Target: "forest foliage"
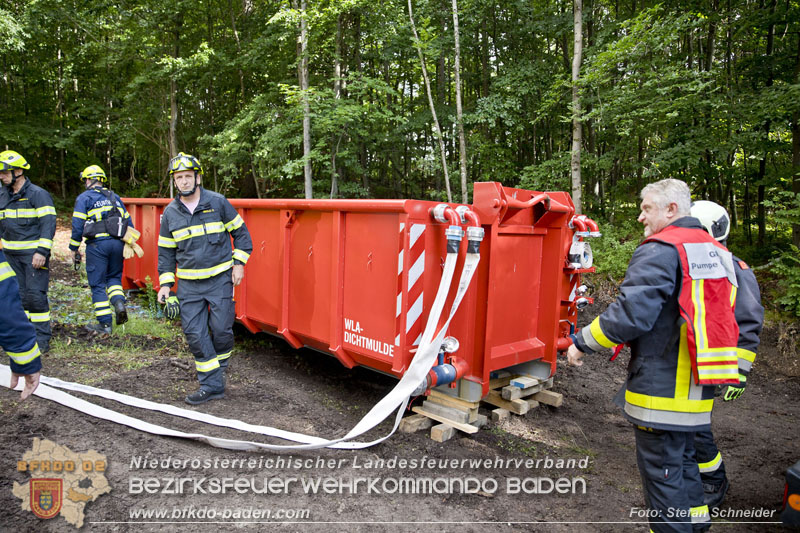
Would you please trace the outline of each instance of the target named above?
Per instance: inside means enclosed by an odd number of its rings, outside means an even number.
[[[118,192],[131,196],[168,195],[165,167],[177,150],[196,154],[205,166],[205,185],[235,197],[303,197],[303,166],[310,161],[314,197],[444,199],[443,172],[416,45],[422,49],[445,145],[451,188],[459,191],[459,158],[455,94],[452,0],[412,0],[419,41],[414,40],[406,0],[6,0],[0,11],[0,146],[18,150],[32,162],[31,178],[67,201],[81,190],[77,173],[90,163],[103,165]],[[638,192],[645,183],[670,176],[688,181],[695,197],[722,202],[733,215],[733,240],[759,263],[794,253],[789,243],[800,245],[800,1],[774,0],[585,0],[583,4],[583,58],[579,82],[581,103],[583,210],[619,231],[637,213]],[[562,0],[462,0],[458,1],[461,93],[464,113],[468,183],[489,181],[538,190],[570,190],[573,2]],[[301,19],[307,23],[308,90],[299,84]],[[311,151],[303,151],[303,105],[309,102]],[[627,251],[630,234],[614,241]]]

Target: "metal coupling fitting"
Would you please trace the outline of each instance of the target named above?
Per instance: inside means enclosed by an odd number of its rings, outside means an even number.
[[[464,234],[464,230],[459,226],[450,225],[445,231],[446,239],[451,240],[462,241]]]
[[[467,206],[462,205],[455,208],[456,213],[459,215],[462,224],[466,224],[467,220],[466,219],[466,213],[470,210],[468,206]]]
[[[481,227],[469,226],[467,229],[468,244],[467,249],[467,253],[476,254],[480,252],[480,244],[483,239],[484,235],[484,229]]]
[[[448,222],[445,216],[445,211],[450,207],[446,204],[437,204],[432,210],[432,214],[434,218],[437,222],[444,223]]]
[[[485,232],[483,227],[469,226],[471,227],[467,227],[467,236],[468,240],[473,241],[481,242],[484,238]]]
[[[447,240],[447,254],[458,253],[462,239],[463,239],[464,233],[463,229],[459,226],[450,225],[446,231],[445,229],[445,233]]]

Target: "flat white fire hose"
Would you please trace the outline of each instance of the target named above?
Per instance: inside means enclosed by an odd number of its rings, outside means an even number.
[[[244,451],[314,449],[325,447],[341,449],[360,449],[372,446],[386,440],[396,431],[412,393],[423,380],[433,365],[448,327],[459,306],[475,272],[480,259],[479,253],[467,253],[456,294],[447,320],[438,333],[434,336],[453,277],[458,253],[449,253],[446,258],[442,279],[418,350],[404,375],[392,390],[380,401],[343,437],[333,440],[256,425],[197,412],[165,404],[161,404],[106,390],[43,376],[35,395],[99,418],[111,421],[153,434],[197,440],[219,448]],[[197,433],[187,433],[149,423],[94,404],[57,389],[71,390],[116,401],[134,407],[160,412],[209,424],[304,443],[295,445],[274,445],[248,441],[219,438]],[[390,433],[383,437],[369,442],[355,442],[351,440],[372,429],[388,417],[396,408],[397,412],[394,425]],[[10,367],[0,364],[0,384],[8,388],[11,376]],[[16,389],[21,390],[22,382]]]

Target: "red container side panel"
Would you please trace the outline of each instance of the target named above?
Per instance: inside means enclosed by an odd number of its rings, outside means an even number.
[[[282,336],[295,347],[307,346],[335,355],[346,367],[361,365],[401,377],[421,339],[442,274],[446,253],[445,224],[436,222],[429,213],[436,203],[411,200],[231,200],[232,204],[238,209],[250,232],[254,248],[245,270],[244,282],[235,291],[237,319],[253,332],[262,331]],[[556,341],[570,332],[575,319],[572,291],[581,277],[570,270],[565,258],[574,234],[568,225],[574,209],[567,193],[548,193],[547,202],[541,201],[541,193],[505,188],[496,183],[475,183],[475,210],[486,233],[481,249],[481,264],[448,332],[461,342],[456,356],[466,361],[469,369],[464,379],[450,391],[472,401],[487,393],[491,371],[538,361],[542,366],[536,372],[551,375],[555,372]],[[123,282],[126,288],[146,286],[147,278],[157,288],[157,245],[160,216],[169,199],[124,199],[141,234],[145,257],[126,261]],[[459,276],[467,244],[464,238],[455,277]],[[456,292],[452,289],[445,308],[446,313]]]

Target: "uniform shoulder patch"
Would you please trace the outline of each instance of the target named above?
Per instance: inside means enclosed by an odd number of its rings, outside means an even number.
[[[738,263],[742,270],[748,270],[749,268],[749,267],[746,262],[742,261],[744,260],[739,260]]]

